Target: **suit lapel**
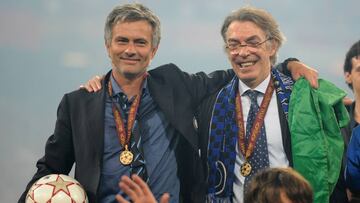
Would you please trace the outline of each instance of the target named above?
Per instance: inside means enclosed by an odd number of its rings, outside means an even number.
[[[272,69],[271,74],[273,78],[276,92],[276,94],[278,109],[280,121],[282,137],[283,145],[286,155],[289,161],[289,165],[291,166],[293,165],[292,161],[291,146],[291,135],[289,129],[287,118],[288,106],[290,99],[291,92],[294,82],[292,78],[285,75],[281,73],[277,70],[276,69]]]
[[[198,149],[198,140],[196,132],[194,128],[194,116],[192,110],[188,103],[180,98],[176,93],[172,84],[176,84],[176,81],[164,81],[163,78],[149,75],[148,80],[148,85],[151,96],[157,104],[160,109],[165,115],[166,118],[175,129],[191,144],[194,149]],[[193,115],[191,118],[189,115]]]
[[[291,137],[288,125],[288,121],[287,120],[284,112],[282,108],[281,102],[279,100],[277,96],[277,103],[279,115],[281,130],[283,146],[286,155],[288,160],[289,160],[289,165],[292,166],[293,164],[292,160],[291,145]]]
[[[106,82],[108,79],[110,74],[108,73],[102,83],[103,88],[99,91],[95,93],[91,93],[91,96],[88,101],[86,105],[86,110],[88,113],[88,118],[83,118],[88,120],[87,124],[89,128],[89,143],[88,143],[95,152],[95,157],[92,157],[92,159],[97,166],[101,167],[102,159],[103,155],[104,141],[104,128],[105,106],[105,100],[107,88]]]
[[[102,157],[103,152],[104,132],[104,99],[105,97],[103,89],[100,92],[96,93],[91,93],[95,95],[93,95],[92,99],[88,101],[87,108],[89,117],[88,120],[88,125],[91,130],[89,130],[90,135],[89,136],[90,140],[91,139],[89,144],[95,149],[96,157],[96,161],[100,161]]]
[[[148,83],[151,96],[154,99],[158,106],[169,120],[171,123],[175,123],[174,101],[173,92],[171,85],[166,85],[158,80],[155,80],[149,73],[148,79]]]

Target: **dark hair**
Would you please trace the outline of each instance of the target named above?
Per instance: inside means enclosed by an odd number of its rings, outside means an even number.
[[[352,66],[352,58],[355,57],[360,56],[360,40],[355,43],[354,43],[347,53],[345,58],[344,67],[343,66],[344,73],[349,72],[347,73],[351,73],[353,67]],[[347,83],[350,88],[353,89],[352,84]]]
[[[276,202],[281,203],[281,199],[280,194],[282,193],[286,195],[293,203],[313,203],[313,194],[312,189],[309,183],[297,172],[290,168],[270,168],[256,174],[252,179],[250,184],[245,193],[244,202],[249,203],[269,203]]]

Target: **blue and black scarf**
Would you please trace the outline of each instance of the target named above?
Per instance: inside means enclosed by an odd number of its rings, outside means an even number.
[[[216,202],[232,202],[233,193],[234,171],[236,156],[236,148],[238,128],[236,122],[235,97],[238,90],[238,78],[235,76],[218,94],[214,106],[209,133],[208,156],[208,163],[209,169],[207,202],[215,203]],[[275,88],[277,96],[281,104],[286,117],[287,119],[288,107],[293,81],[291,78],[284,75],[275,69],[272,69],[271,74],[273,78]]]

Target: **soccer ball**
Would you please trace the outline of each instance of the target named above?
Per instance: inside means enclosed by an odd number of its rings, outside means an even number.
[[[78,181],[71,177],[66,175],[60,174],[52,174],[45,176],[40,179],[32,185],[27,194],[26,199],[26,203],[88,203],[88,199],[84,190]]]

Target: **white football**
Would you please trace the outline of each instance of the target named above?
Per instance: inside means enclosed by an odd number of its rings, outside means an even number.
[[[41,178],[36,182],[32,186],[29,190],[26,197],[26,203],[88,203],[88,199],[85,192],[83,188],[78,181],[71,177],[66,175],[60,174],[51,174]]]

